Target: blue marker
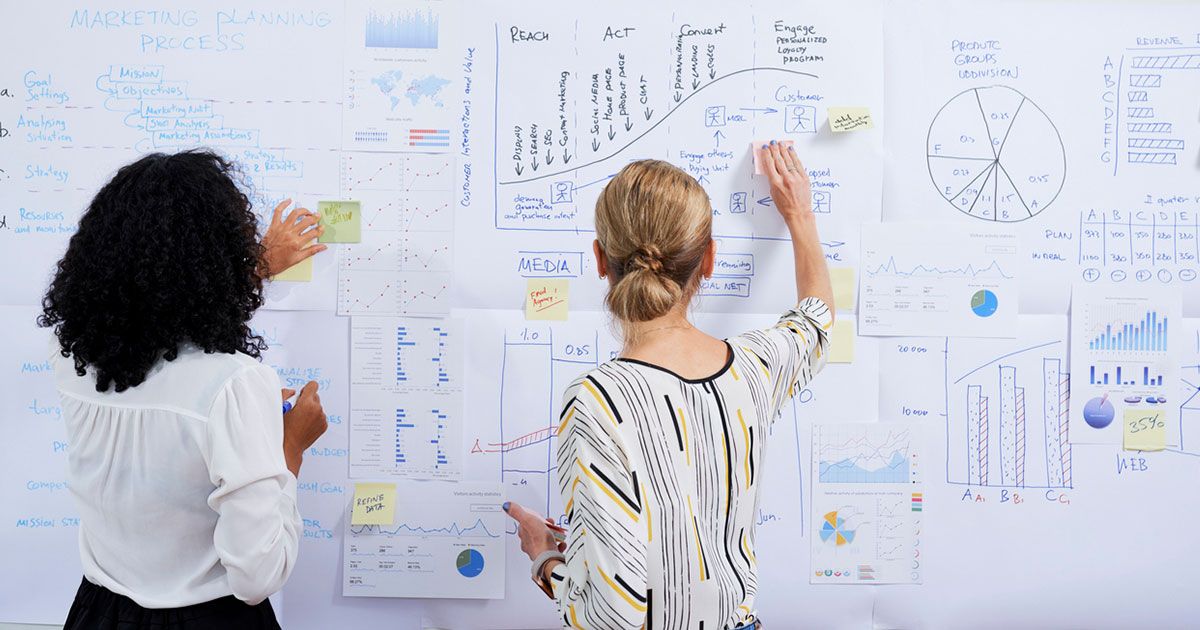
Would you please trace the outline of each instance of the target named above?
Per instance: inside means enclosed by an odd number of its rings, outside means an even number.
[[[299,391],[298,391],[287,399],[283,401],[282,406],[282,413],[285,414],[289,412],[294,406],[295,401],[299,398]]]

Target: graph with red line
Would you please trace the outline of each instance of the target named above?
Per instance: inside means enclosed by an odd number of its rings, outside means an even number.
[[[453,235],[452,192],[454,173],[454,159],[446,156],[347,152],[341,160],[341,189],[343,197],[360,201],[363,208],[362,242],[342,247],[339,261],[338,312],[344,315],[443,315],[448,312],[453,261]]]

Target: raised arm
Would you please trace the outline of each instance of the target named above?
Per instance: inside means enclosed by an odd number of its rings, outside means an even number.
[[[767,174],[771,189],[771,196],[777,209],[788,228],[792,240],[794,259],[797,296],[798,301],[808,297],[817,297],[829,307],[831,322],[835,312],[832,286],[827,265],[818,234],[815,216],[812,210],[810,178],[793,147],[785,147],[780,143],[773,141],[760,149],[760,162]]]
[[[271,221],[261,241],[262,251],[259,263],[259,274],[265,281],[308,258],[327,249],[326,245],[314,242],[324,231],[324,227],[318,224],[320,217],[305,208],[297,208],[289,212],[285,217],[283,213],[291,203],[291,199],[285,199],[275,207]]]

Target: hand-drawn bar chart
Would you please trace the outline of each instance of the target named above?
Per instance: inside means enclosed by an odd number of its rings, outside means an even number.
[[[538,500],[530,506],[559,521],[562,514],[556,475],[557,431],[562,391],[583,372],[600,364],[599,335],[595,330],[557,330],[551,325],[531,325],[505,331],[503,359],[500,377],[500,429],[498,442],[472,445],[472,452],[495,452],[500,454],[501,478],[506,488],[532,489]]]
[[[1064,371],[1065,320],[1061,337],[1024,334],[1016,340],[949,339],[946,346],[947,378],[947,482],[977,486],[1072,488],[1071,448],[1068,436],[1069,374]],[[1054,329],[1052,323],[1041,328]],[[1064,320],[1059,317],[1045,317],[1054,320]]]
[[[1113,160],[1113,175],[1117,174],[1123,163],[1128,168],[1168,169],[1184,163],[1186,156],[1185,128],[1194,122],[1193,113],[1184,96],[1194,90],[1195,82],[1200,74],[1200,49],[1184,46],[1128,48],[1116,61],[1120,72],[1117,101],[1114,105],[1116,150],[1119,158]]]
[[[1047,208],[1057,197],[1065,181],[1066,169],[1065,149],[1056,127],[1043,110],[1017,90],[1004,86],[990,86],[967,90],[956,95],[937,112],[930,126],[927,138],[927,161],[932,182],[943,198],[961,212],[980,219],[1005,222],[1023,221],[1035,216]]]

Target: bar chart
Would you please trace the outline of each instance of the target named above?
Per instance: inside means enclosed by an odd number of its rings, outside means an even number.
[[[1110,287],[1099,285],[1079,285],[1072,293],[1071,363],[1075,366],[1071,387],[1071,435],[1074,442],[1116,444],[1123,442],[1122,423],[1113,421],[1131,413],[1161,409],[1161,405],[1178,394],[1179,346],[1187,338],[1178,327],[1182,325],[1182,293],[1169,287],[1149,287],[1117,293]],[[1178,444],[1175,431],[1178,408],[1167,409],[1168,444]]]
[[[1103,331],[1088,342],[1089,350],[1098,351],[1109,350],[1127,352],[1165,352],[1168,347],[1168,318],[1160,315],[1155,311],[1146,312],[1142,319],[1136,323],[1105,324]]]
[[[947,482],[983,487],[1072,488],[1072,456],[1068,425],[1069,375],[1065,368],[1066,318],[1048,316],[1023,316],[1016,340],[949,339],[946,347],[947,445]]]
[[[365,24],[365,46],[369,48],[401,48],[434,49],[438,48],[439,17],[430,10],[422,11],[411,9],[405,11],[395,11],[388,13],[372,10],[368,12]]]
[[[462,441],[462,390],[460,382],[462,363],[455,320],[429,320],[394,318],[355,318],[352,324],[350,462],[351,477],[457,478],[462,472],[458,454]]]

